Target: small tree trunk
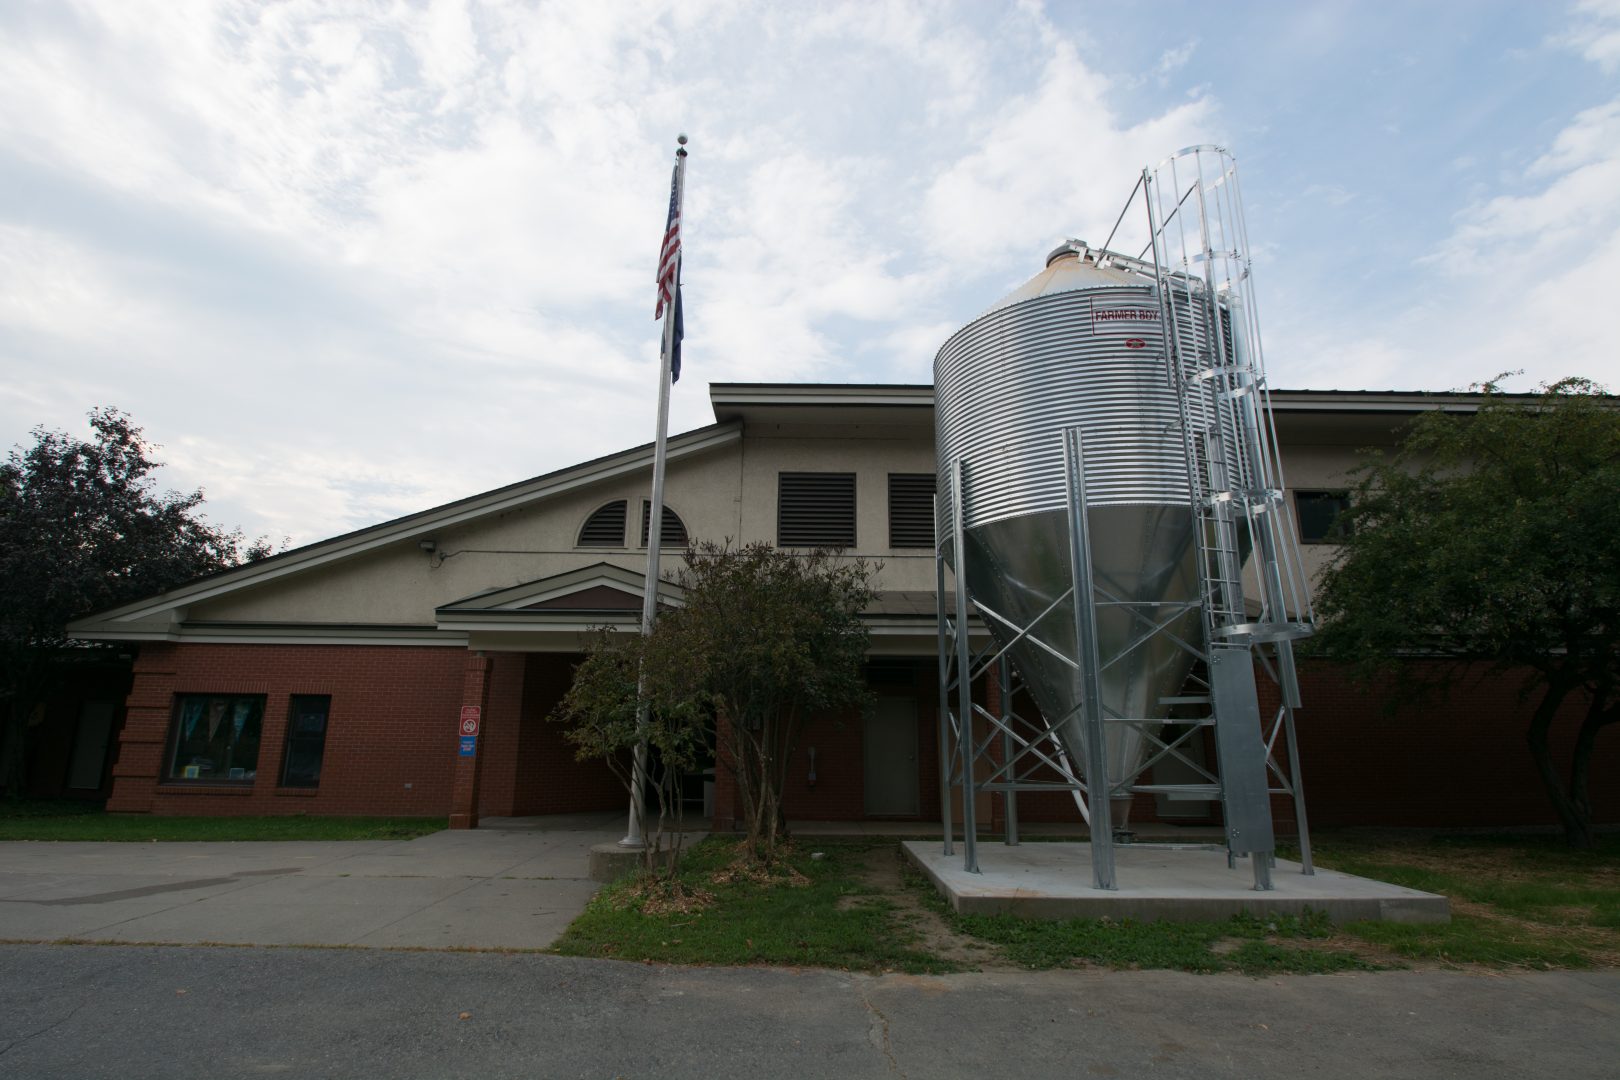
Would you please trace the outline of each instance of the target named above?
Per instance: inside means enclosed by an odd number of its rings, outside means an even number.
[[[1596,845],[1596,838],[1592,825],[1589,779],[1590,763],[1595,747],[1596,737],[1602,728],[1620,719],[1620,709],[1608,707],[1608,686],[1600,686],[1594,694],[1578,734],[1571,763],[1569,788],[1571,805],[1575,813],[1577,828],[1572,831],[1566,825],[1566,833],[1571,845],[1584,850],[1592,850]]]
[[[1527,734],[1527,741],[1531,755],[1548,797],[1565,832],[1567,843],[1578,848],[1588,848],[1593,844],[1589,814],[1583,815],[1572,799],[1552,758],[1549,743],[1550,726],[1569,689],[1562,679],[1555,678],[1537,707]]]

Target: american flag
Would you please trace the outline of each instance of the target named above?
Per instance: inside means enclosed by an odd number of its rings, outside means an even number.
[[[667,223],[660,254],[657,275],[657,301],[655,309],[655,319],[662,318],[666,304],[675,303],[680,259],[680,213],[678,203],[678,169],[673,173]]]

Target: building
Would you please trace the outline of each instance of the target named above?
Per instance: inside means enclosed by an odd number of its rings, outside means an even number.
[[[567,686],[586,631],[603,625],[635,629],[642,603],[652,447],[642,446],[255,562],[74,623],[77,638],[127,643],[135,656],[107,809],[160,814],[335,814],[448,815],[453,825],[474,826],[479,818],[622,807],[625,793],[601,763],[576,761],[547,715]],[[840,548],[881,561],[880,598],[869,612],[873,705],[861,715],[818,717],[807,732],[785,801],[788,814],[803,820],[939,817],[931,500],[934,482],[932,387],[916,385],[713,384],[714,424],[669,440],[663,570],[675,571],[686,537]],[[1298,720],[1312,824],[1517,825],[1552,821],[1530,762],[1511,685],[1484,682],[1431,709],[1383,710],[1381,699],[1321,662],[1302,669],[1305,703]],[[1473,411],[1472,395],[1274,390],[1278,440],[1311,565],[1326,559],[1324,540],[1358,447],[1390,444],[1403,423],[1423,410]],[[1207,822],[1214,805],[1169,805],[1139,795],[1137,817]],[[1049,795],[1023,796],[1022,819],[1078,820],[1073,804]],[[734,811],[723,775],[708,807],[722,827]],[[1597,820],[1620,819],[1620,790],[1600,791]],[[1620,761],[1608,746],[1593,771]],[[464,719],[480,733],[463,742]]]

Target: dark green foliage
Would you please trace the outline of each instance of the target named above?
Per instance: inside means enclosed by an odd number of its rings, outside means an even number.
[[[578,666],[569,689],[550,719],[568,725],[564,736],[573,745],[579,760],[601,759],[631,792],[641,771],[655,794],[657,816],[642,857],[644,873],[678,877],[681,836],[682,780],[707,758],[712,739],[711,723],[700,702],[664,693],[664,683],[656,677],[668,633],[660,623],[653,637],[600,631],[588,645],[586,659]],[[637,691],[644,670],[648,672],[645,696]],[[637,753],[644,753],[641,769],[636,766]],[[676,826],[666,837],[666,824]]]
[[[64,629],[71,619],[167,589],[188,580],[270,552],[262,540],[246,547],[240,532],[220,530],[196,514],[203,499],[201,490],[185,494],[158,491],[152,473],[159,467],[150,444],[126,414],[104,407],[88,414],[93,435],[88,441],[57,431],[35,428],[33,446],[14,448],[0,467],[0,674],[1,720],[5,724],[0,781],[18,798],[22,791],[26,717],[50,691],[64,652],[72,648]]]
[[[861,667],[869,638],[859,615],[873,598],[868,564],[823,552],[792,554],[759,542],[739,547],[702,542],[688,548],[678,580],[684,603],[660,615],[649,639],[604,633],[593,645],[554,717],[570,725],[570,738],[586,756],[622,754],[637,738],[637,673],[648,710],[647,739],[665,759],[686,764],[702,745],[712,746],[720,767],[734,770],[750,851],[763,862],[772,859],[781,827],[781,792],[803,726],[813,715],[854,706],[866,695]]]
[[[1471,418],[1432,411],[1415,422],[1393,454],[1371,456],[1359,470],[1339,555],[1322,579],[1317,599],[1324,623],[1315,650],[1352,663],[1365,674],[1388,670],[1442,689],[1472,672],[1527,672],[1527,741],[1547,793],[1573,845],[1592,844],[1588,765],[1598,730],[1620,719],[1620,415],[1614,401],[1587,379],[1565,379],[1530,395],[1508,397],[1495,382],[1483,384],[1484,404]],[[1562,768],[1552,759],[1548,735],[1556,716],[1566,703],[1584,710],[1573,756]],[[1404,664],[1413,655],[1447,663]]]

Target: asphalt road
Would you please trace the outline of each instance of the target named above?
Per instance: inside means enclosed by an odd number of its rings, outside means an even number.
[[[1620,1068],[1620,973],[1475,974],[1412,972],[1265,979],[1158,972],[1084,972],[906,977],[772,969],[686,969],[519,954],[337,949],[27,945],[0,946],[0,1077],[489,1077],[681,1078],[686,1077],[1285,1077],[1302,1076],[1614,1078]]]

